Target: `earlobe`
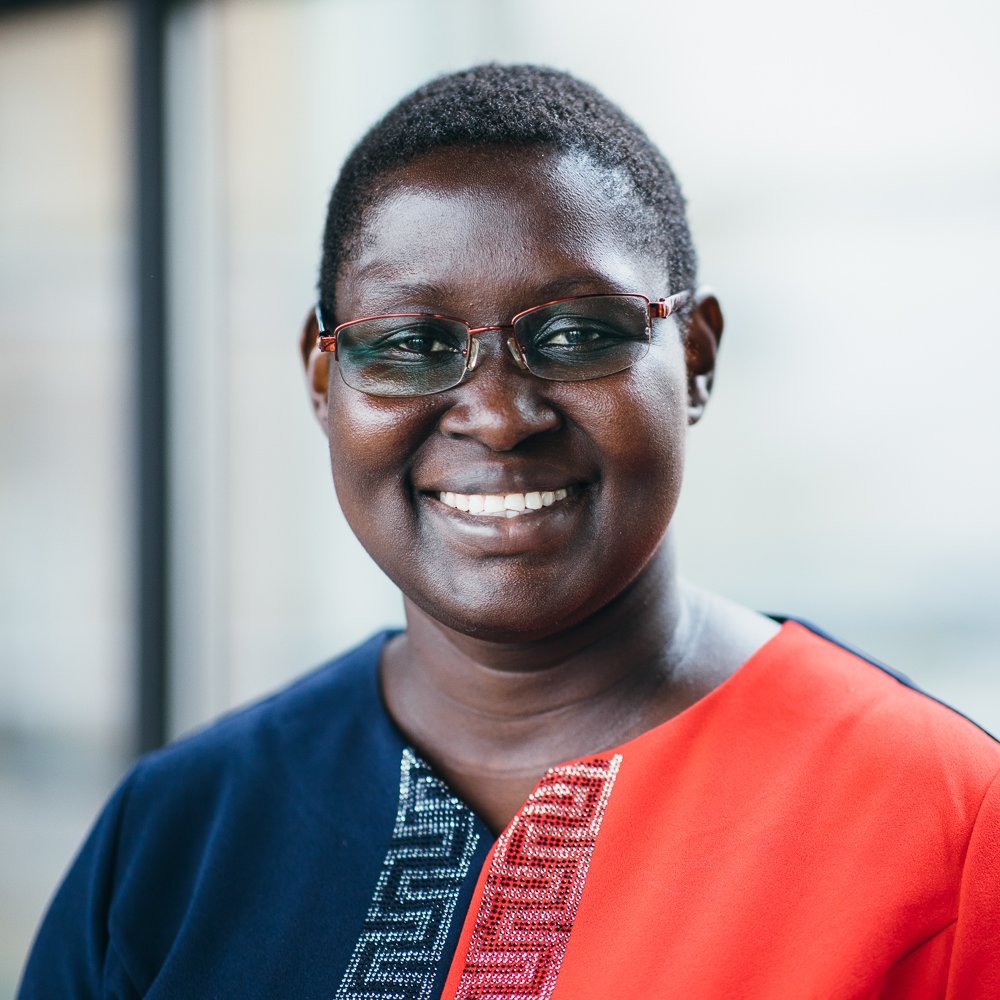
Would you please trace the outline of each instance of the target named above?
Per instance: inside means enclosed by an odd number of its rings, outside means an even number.
[[[318,328],[315,312],[310,310],[303,327],[300,337],[300,352],[305,372],[312,408],[324,432],[327,433],[328,419],[328,404],[329,354],[318,350]]]
[[[712,390],[717,355],[724,324],[721,308],[717,299],[710,289],[701,286],[696,293],[694,304],[685,335],[685,355],[688,377],[688,424],[693,425],[702,417]]]

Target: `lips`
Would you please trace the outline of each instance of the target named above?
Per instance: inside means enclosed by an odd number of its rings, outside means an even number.
[[[572,487],[564,487],[551,490],[532,490],[500,494],[467,494],[449,491],[440,491],[436,495],[443,504],[456,510],[476,516],[484,516],[512,518],[550,507],[566,499],[572,491]]]
[[[577,482],[571,485],[564,477],[564,486],[546,489],[518,488],[507,483],[507,491],[500,493],[500,483],[490,483],[494,492],[473,492],[478,484],[467,479],[463,484],[466,492],[432,489],[419,492],[420,506],[426,516],[426,528],[440,533],[439,537],[458,548],[461,552],[479,557],[526,557],[544,560],[565,547],[581,528],[588,506],[586,500],[590,492],[590,484]],[[535,483],[540,485],[547,480],[535,479]],[[556,485],[549,479],[548,486]]]

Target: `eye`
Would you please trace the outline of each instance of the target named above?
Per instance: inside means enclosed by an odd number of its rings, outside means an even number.
[[[407,352],[423,355],[429,355],[437,353],[456,353],[455,345],[440,339],[435,335],[430,333],[413,333],[394,338],[392,346]]]
[[[615,327],[592,318],[580,317],[561,317],[548,324],[533,337],[533,347],[539,351],[588,351],[605,349],[619,344],[629,336]]]
[[[590,328],[577,327],[562,330],[538,339],[539,345],[543,344],[550,347],[563,346],[575,346],[595,341],[601,337],[601,331]]]
[[[397,329],[383,335],[369,345],[368,349],[372,354],[385,358],[436,360],[464,353],[465,343],[453,332],[428,324],[419,324]]]

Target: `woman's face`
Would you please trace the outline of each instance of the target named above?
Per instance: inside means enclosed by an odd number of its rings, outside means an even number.
[[[328,432],[334,484],[346,517],[367,551],[410,600],[439,622],[467,634],[502,641],[545,637],[583,620],[612,601],[652,564],[672,516],[680,490],[688,412],[688,381],[681,335],[672,319],[654,321],[651,351],[627,371],[580,383],[545,381],[519,368],[504,344],[505,332],[482,333],[478,367],[458,386],[436,394],[411,398],[377,398],[351,388],[332,369],[328,384]],[[506,323],[518,311],[555,298],[585,293],[640,292],[652,297],[670,294],[665,265],[633,250],[613,204],[622,183],[589,160],[578,156],[503,148],[437,151],[387,175],[375,192],[351,256],[341,265],[336,288],[338,321],[390,312],[430,311],[462,318],[475,327]],[[527,495],[529,506],[564,489],[566,498],[513,517],[480,515],[455,508],[464,497]]]

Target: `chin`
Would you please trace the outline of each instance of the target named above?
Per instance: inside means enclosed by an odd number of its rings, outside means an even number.
[[[438,623],[457,633],[486,642],[513,645],[536,642],[549,638],[578,623],[577,620],[570,619],[553,621],[552,619],[533,621],[520,619],[507,621],[485,620],[480,616],[476,618],[433,616]]]
[[[582,594],[578,591],[561,597],[552,587],[541,587],[528,592],[524,588],[500,587],[494,591],[500,596],[490,601],[456,602],[454,590],[427,600],[410,598],[429,618],[453,631],[479,640],[498,643],[515,644],[544,640],[579,625],[596,615],[604,608],[614,605],[622,592],[628,589],[630,580],[622,580],[620,587],[602,589],[599,593]]]

